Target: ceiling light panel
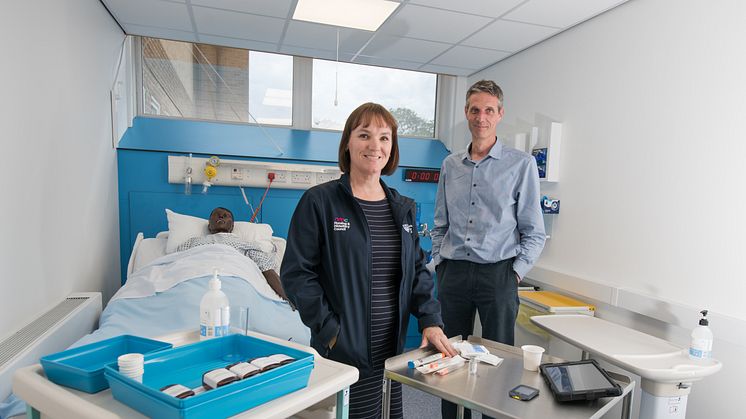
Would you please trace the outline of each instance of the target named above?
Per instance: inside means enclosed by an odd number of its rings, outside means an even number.
[[[393,18],[386,22],[379,32],[398,36],[443,42],[454,44],[459,42],[476,30],[490,23],[494,19],[484,17],[413,5],[405,5]]]
[[[380,26],[398,7],[400,3],[384,0],[298,0],[292,19],[298,20],[331,25],[371,31],[377,30]]]
[[[410,0],[409,4],[418,4],[424,6],[433,7],[448,10],[495,18],[500,16],[525,0],[432,0]]]

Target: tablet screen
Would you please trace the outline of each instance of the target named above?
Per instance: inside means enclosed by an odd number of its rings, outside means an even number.
[[[554,384],[560,392],[572,392],[604,389],[614,386],[599,370],[593,363],[584,363],[582,364],[555,366],[547,366],[546,370],[547,376]]]

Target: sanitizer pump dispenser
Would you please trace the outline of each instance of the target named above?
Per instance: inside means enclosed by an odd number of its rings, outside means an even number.
[[[221,282],[218,276],[218,269],[213,270],[213,278],[209,280],[209,289],[200,302],[200,340],[204,340],[216,337],[224,336],[229,334],[230,322],[230,312],[229,301],[225,293],[221,291]]]
[[[689,357],[692,359],[711,359],[711,354],[713,342],[713,333],[709,327],[709,323],[706,317],[708,310],[701,310],[702,317],[699,321],[699,325],[694,328],[691,334],[691,342],[689,350]]]

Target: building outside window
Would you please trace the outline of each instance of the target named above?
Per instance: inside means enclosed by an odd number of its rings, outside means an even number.
[[[142,45],[143,114],[234,122],[271,124],[288,126],[292,124],[292,80],[292,57],[278,54],[261,53],[242,49],[210,45],[165,40],[143,37]]]

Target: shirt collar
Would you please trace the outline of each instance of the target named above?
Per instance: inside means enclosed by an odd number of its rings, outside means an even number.
[[[504,147],[500,141],[496,137],[496,142],[492,147],[486,157],[491,157],[495,159],[500,159],[502,155]],[[470,160],[470,152],[471,142],[463,152],[462,150],[461,156],[461,160]]]

